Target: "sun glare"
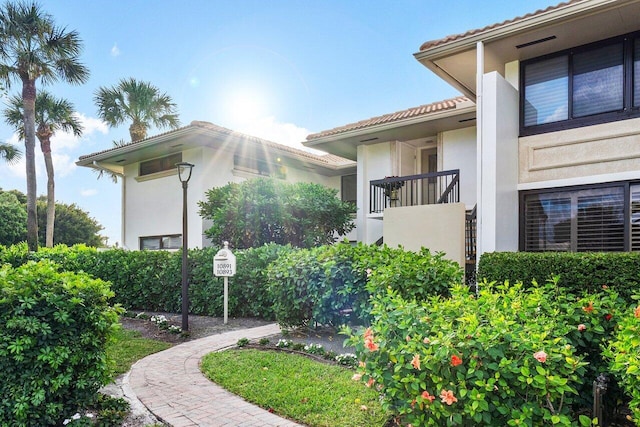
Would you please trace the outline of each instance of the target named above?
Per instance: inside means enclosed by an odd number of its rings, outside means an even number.
[[[264,99],[258,92],[251,90],[244,90],[233,93],[230,98],[230,101],[227,105],[230,114],[235,122],[243,123],[242,122],[257,120],[264,117],[268,114]]]

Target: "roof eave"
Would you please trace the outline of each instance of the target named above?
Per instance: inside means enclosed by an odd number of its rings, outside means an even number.
[[[475,100],[475,89],[469,88],[437,65],[437,60],[460,53],[476,49],[478,42],[487,43],[529,31],[534,28],[561,21],[570,20],[579,15],[583,15],[610,5],[620,3],[620,0],[586,0],[586,1],[567,4],[563,6],[508,23],[447,42],[430,47],[415,53],[414,57],[427,68],[469,97]],[[638,0],[628,0],[633,2]]]
[[[476,107],[475,104],[466,107],[454,108],[431,114],[427,117],[413,117],[402,119],[387,123],[378,124],[325,136],[303,142],[303,145],[312,148],[313,146],[342,140],[390,130],[400,127],[413,125],[464,114],[475,111]]]

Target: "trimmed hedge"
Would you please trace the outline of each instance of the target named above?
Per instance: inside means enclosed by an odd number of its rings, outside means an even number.
[[[58,245],[53,248],[42,248],[36,252],[29,252],[26,243],[7,247],[0,245],[0,265],[4,263],[17,267],[29,261],[49,260],[55,262],[62,271],[86,272],[94,277],[111,283],[111,287],[115,294],[114,301],[129,309],[152,311],[181,312],[181,277],[182,253],[162,251],[128,251],[120,249],[101,251],[82,245],[67,246]],[[270,320],[274,319],[273,306],[274,302],[266,288],[266,267],[281,254],[292,250],[290,246],[269,245],[234,252],[237,259],[237,271],[235,276],[229,278],[229,312],[232,317],[257,317]],[[219,248],[189,250],[189,275],[190,313],[198,315],[223,316],[223,278],[213,277],[213,257]]]
[[[631,302],[631,296],[640,291],[640,252],[594,253],[582,253],[550,252],[540,253],[518,252],[497,252],[483,254],[480,259],[478,269],[478,279],[500,282],[504,281],[530,283],[535,280],[539,283],[543,283],[552,276],[560,276],[560,286],[568,288],[577,293],[586,292],[594,293],[600,290],[604,285],[615,288],[622,298]]]
[[[79,409],[91,404],[98,389],[110,381],[106,355],[106,345],[117,325],[119,309],[109,306],[109,300],[113,295],[106,282],[94,279],[83,273],[58,272],[56,264],[44,261],[40,263],[30,262],[15,269],[8,265],[0,267],[0,337],[0,358],[2,362],[2,380],[0,384],[0,426],[38,426],[59,425],[63,419],[69,418]]]

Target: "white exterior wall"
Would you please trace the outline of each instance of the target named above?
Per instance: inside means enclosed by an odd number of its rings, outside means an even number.
[[[518,94],[514,87],[495,71],[484,75],[482,84],[481,111],[482,120],[479,137],[481,162],[482,166],[478,174],[481,201],[478,213],[478,256],[485,252],[504,251],[518,251],[518,127],[518,113],[519,109]]]
[[[391,155],[392,145],[389,141],[383,143],[368,145],[358,145],[357,150],[357,193],[358,207],[356,224],[357,226],[357,240],[366,244],[374,243],[383,235],[383,227],[381,217],[371,217],[369,214],[369,183],[371,180],[382,179],[386,176],[392,175],[392,166]]]
[[[440,157],[441,166],[442,170],[460,169],[460,202],[465,204],[466,209],[472,209],[475,205],[477,201],[477,181],[476,140],[476,127],[469,127],[467,128],[444,132],[441,134],[442,145],[442,149]]]
[[[124,223],[125,235],[123,245],[126,249],[135,250],[139,249],[139,238],[147,236],[170,235],[182,235],[182,203],[183,191],[177,173],[169,171],[157,174],[157,178],[137,180],[139,163],[125,166],[126,184],[125,197],[126,209]],[[211,188],[220,187],[232,182],[238,183],[257,176],[246,173],[234,172],[234,152],[203,147],[183,152],[183,161],[195,164],[187,190],[188,242],[190,248],[206,247],[212,244],[203,232],[211,226],[211,222],[200,217],[197,202],[204,200],[206,192]],[[287,182],[312,182],[340,190],[341,186],[341,176],[330,177],[287,166]],[[347,238],[355,240],[355,229]]]
[[[384,242],[391,247],[402,245],[404,249],[417,252],[423,247],[428,248],[432,253],[445,252],[444,258],[457,262],[461,267],[465,265],[465,206],[461,203],[447,203],[439,204],[392,208],[385,210],[384,219]]]

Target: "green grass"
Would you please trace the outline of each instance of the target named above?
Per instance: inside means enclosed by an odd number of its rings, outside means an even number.
[[[271,409],[278,415],[301,422],[312,427],[380,427],[385,424],[387,417],[380,404],[375,390],[366,388],[362,382],[351,380],[354,371],[338,366],[319,363],[303,356],[281,352],[246,349],[248,350],[231,350],[207,354],[202,360],[201,369],[208,378],[235,394],[265,409]]]
[[[146,356],[169,348],[171,344],[165,342],[143,338],[139,332],[119,328],[115,335],[115,339],[107,348],[107,354],[108,358],[114,361],[114,367],[115,375],[119,375],[127,372],[133,363]]]

